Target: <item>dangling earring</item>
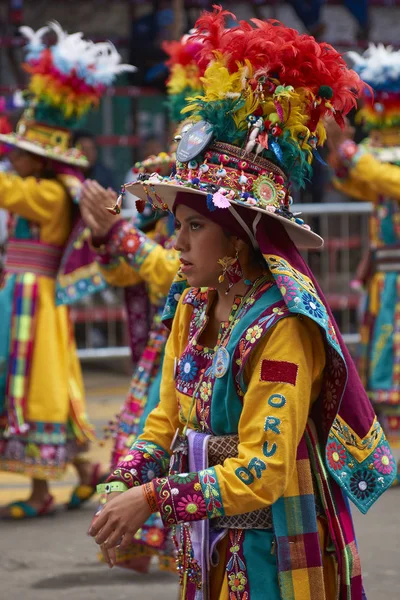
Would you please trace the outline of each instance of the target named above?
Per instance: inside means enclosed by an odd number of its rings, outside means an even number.
[[[228,294],[233,285],[238,282],[243,278],[243,272],[239,260],[239,253],[237,249],[235,257],[226,256],[218,260],[218,264],[221,265],[223,270],[218,279],[219,283],[223,283],[226,276],[229,282],[228,286],[224,294]]]

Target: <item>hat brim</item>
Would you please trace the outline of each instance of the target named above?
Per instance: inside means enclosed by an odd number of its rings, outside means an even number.
[[[324,240],[317,234],[286,218],[267,211],[258,207],[244,204],[230,199],[230,203],[250,209],[264,214],[273,219],[280,221],[296,246],[300,249],[321,249],[324,244]],[[167,205],[169,210],[172,212],[177,193],[182,191],[203,196],[207,196],[207,192],[175,184],[158,182],[139,182],[126,183],[124,188],[132,194],[137,196],[141,199],[147,201],[148,197],[143,185],[151,186],[151,190],[157,193],[160,197]]]
[[[87,168],[89,165],[88,160],[83,155],[79,158],[67,155],[63,152],[56,152],[50,147],[45,147],[41,144],[30,141],[14,133],[9,134],[0,134],[0,142],[25,150],[34,154],[67,164],[82,168]]]

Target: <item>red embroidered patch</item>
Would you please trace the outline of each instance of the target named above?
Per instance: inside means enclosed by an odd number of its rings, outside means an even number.
[[[270,360],[264,359],[261,364],[260,381],[283,383],[287,383],[294,386],[296,385],[298,370],[298,365],[290,362]]]

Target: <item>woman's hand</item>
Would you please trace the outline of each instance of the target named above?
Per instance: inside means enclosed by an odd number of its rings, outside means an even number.
[[[142,486],[136,486],[124,492],[115,492],[108,495],[106,504],[95,516],[89,529],[89,535],[95,538],[96,543],[100,545],[104,558],[110,567],[114,566],[116,561],[115,551],[116,547],[127,548],[131,542],[133,537],[138,530],[147,520],[150,517],[151,513],[148,503],[143,493]]]
[[[105,207],[111,207],[116,203],[117,195],[111,188],[105,189],[96,181],[90,180],[86,180],[82,188],[79,204],[80,209],[83,220],[90,229],[94,237],[105,238],[111,228],[120,217],[120,215],[112,215]]]

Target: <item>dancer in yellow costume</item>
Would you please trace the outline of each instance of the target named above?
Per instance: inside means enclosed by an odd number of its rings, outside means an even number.
[[[0,207],[9,211],[15,217],[7,248],[5,281],[0,294],[1,315],[0,336],[0,469],[25,474],[32,478],[32,492],[27,502],[15,502],[3,509],[2,515],[7,518],[21,518],[41,516],[54,511],[54,500],[49,491],[49,481],[62,476],[68,463],[76,463],[81,483],[77,490],[84,501],[93,491],[93,486],[99,477],[99,467],[76,457],[94,436],[86,417],[82,377],[75,346],[74,334],[67,307],[56,305],[56,280],[75,219],[79,214],[76,202],[83,180],[82,170],[88,162],[78,149],[71,147],[71,130],[97,102],[117,73],[131,67],[119,64],[119,55],[111,44],[96,45],[83,39],[83,34],[68,35],[55,22],[37,32],[22,27],[22,32],[28,39],[26,69],[31,75],[28,93],[28,105],[14,133],[0,136],[0,141],[12,146],[10,158],[16,174],[0,173]],[[44,43],[44,36],[49,33],[56,36],[56,43],[48,48]]]
[[[335,186],[350,196],[360,200],[372,202],[373,207],[370,219],[370,252],[368,273],[365,279],[367,296],[361,327],[361,341],[358,358],[360,375],[391,444],[400,448],[400,226],[400,52],[381,46],[372,46],[362,55],[349,53],[355,63],[354,68],[373,89],[366,89],[363,105],[356,116],[368,133],[368,137],[358,145],[350,139],[343,139],[337,129],[331,142],[330,162],[335,169]]]
[[[207,60],[202,93],[187,102],[196,124],[184,135],[177,149],[176,173],[167,179],[154,175],[129,187],[130,191],[157,206],[168,208],[176,217],[177,248],[189,289],[171,288],[166,316],[174,317],[163,368],[159,406],[149,415],[143,432],[103,486],[109,499],[89,529],[111,566],[115,563],[115,547],[123,547],[151,513],[159,511],[165,525],[173,528],[183,600],[293,600],[362,600],[364,596],[359,557],[347,497],[364,513],[395,478],[394,458],[318,284],[298,248],[320,248],[323,242],[291,209],[290,186],[307,178],[316,145],[324,142],[323,116],[333,113],[339,122],[353,104],[362,82],[332,47],[273,22],[240,23],[223,33],[225,12],[218,8],[214,14],[205,13],[196,24],[206,47],[201,60]],[[206,51],[209,38],[219,38],[220,52]]]

